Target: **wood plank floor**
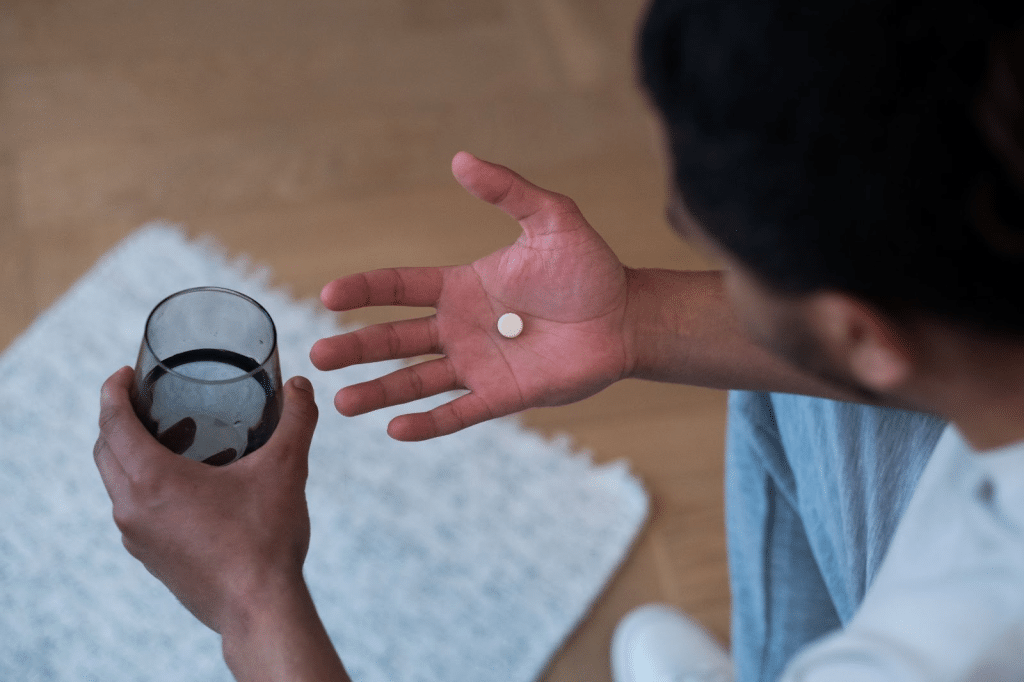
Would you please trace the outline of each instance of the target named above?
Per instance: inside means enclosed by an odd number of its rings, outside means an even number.
[[[633,41],[641,0],[271,0],[187,2],[144,0],[7,0],[0,12],[0,349],[5,346],[115,242],[144,223],[158,218],[180,224],[192,235],[205,234],[273,269],[275,282],[302,298],[316,296],[322,284],[341,274],[383,266],[449,264],[472,260],[514,240],[518,227],[498,212],[466,196],[451,178],[448,161],[460,148],[513,167],[535,182],[572,196],[626,264],[700,269],[705,263],[669,232],[663,220],[664,178],[648,111],[634,81]],[[724,642],[729,633],[721,492],[725,395],[713,391],[629,381],[577,405],[529,413],[527,423],[547,433],[568,433],[600,461],[628,458],[653,495],[653,516],[629,559],[543,678],[551,682],[610,680],[607,647],[617,619],[633,606],[655,599],[676,604],[691,612]],[[359,321],[393,318],[408,312],[385,310],[352,316]]]

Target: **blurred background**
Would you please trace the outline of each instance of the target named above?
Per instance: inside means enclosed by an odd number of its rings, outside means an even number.
[[[634,79],[633,40],[644,3],[638,0],[289,0],[157,2],[153,0],[6,0],[0,10],[0,349],[5,347],[116,242],[150,220],[172,221],[193,236],[209,235],[229,250],[273,271],[272,282],[301,299],[315,297],[324,283],[340,275],[379,267],[466,263],[514,241],[520,228],[500,212],[467,196],[450,176],[450,159],[460,148],[511,167],[539,185],[571,196],[624,262],[635,267],[704,268],[701,258],[669,232],[664,217],[665,181],[652,120]],[[721,493],[725,394],[711,390],[625,381],[578,405],[530,412],[525,423],[545,433],[567,433],[599,461],[627,458],[652,495],[652,517],[634,552],[548,670],[545,680],[609,680],[608,643],[618,618],[638,603],[664,600],[690,612],[724,642],[728,642],[728,603]],[[361,323],[415,315],[420,311],[384,309],[349,315],[344,320]]]

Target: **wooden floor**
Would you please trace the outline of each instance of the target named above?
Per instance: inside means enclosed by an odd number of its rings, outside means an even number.
[[[147,0],[6,0],[0,14],[0,348],[6,345],[114,243],[148,220],[163,219],[183,225],[193,235],[205,234],[273,269],[276,282],[302,298],[315,296],[324,282],[342,274],[380,266],[465,263],[513,240],[519,228],[500,213],[467,197],[451,178],[448,161],[460,148],[513,167],[537,183],[570,195],[628,265],[703,268],[701,260],[669,232],[663,221],[664,181],[648,113],[635,84],[632,46],[641,0],[273,0],[182,2]],[[722,511],[723,394],[700,389],[626,381],[581,404],[528,414],[528,423],[548,433],[567,432],[602,461],[628,458],[654,497],[652,518],[629,560],[548,670],[545,680],[599,682],[610,679],[607,649],[615,622],[631,607],[652,600],[671,602],[693,614],[724,641],[729,631]],[[357,315],[359,321],[395,317],[404,310]]]

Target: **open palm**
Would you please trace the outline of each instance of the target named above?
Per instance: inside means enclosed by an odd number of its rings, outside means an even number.
[[[339,412],[352,416],[457,389],[470,391],[428,412],[399,416],[389,424],[389,435],[400,440],[421,440],[452,433],[474,424],[532,407],[564,404],[588,397],[626,375],[630,363],[624,328],[627,298],[626,272],[619,260],[568,198],[537,187],[510,170],[460,152],[452,161],[453,174],[471,194],[496,206],[520,222],[524,232],[515,243],[466,266],[380,270],[343,277],[326,285],[321,296],[327,308],[339,311],[379,305],[428,306],[437,310],[432,317],[376,325],[316,342],[310,356],[317,369],[330,370],[361,363],[434,354],[442,357],[418,363],[371,381],[341,389],[334,400]],[[495,323],[505,312],[515,312],[524,320],[524,332],[514,340],[500,336]]]

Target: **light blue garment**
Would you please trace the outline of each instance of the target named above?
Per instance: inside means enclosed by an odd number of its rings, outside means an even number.
[[[730,395],[726,463],[726,515],[732,596],[732,649],[738,682],[776,680],[791,657],[803,646],[850,621],[880,565],[894,530],[946,423],[925,414],[784,394],[734,392]]]
[[[942,435],[894,534],[885,559],[852,620],[843,629],[802,650],[788,665],[783,679],[792,682],[1020,682],[1024,677],[1024,440],[981,453],[974,451],[952,425]]]

